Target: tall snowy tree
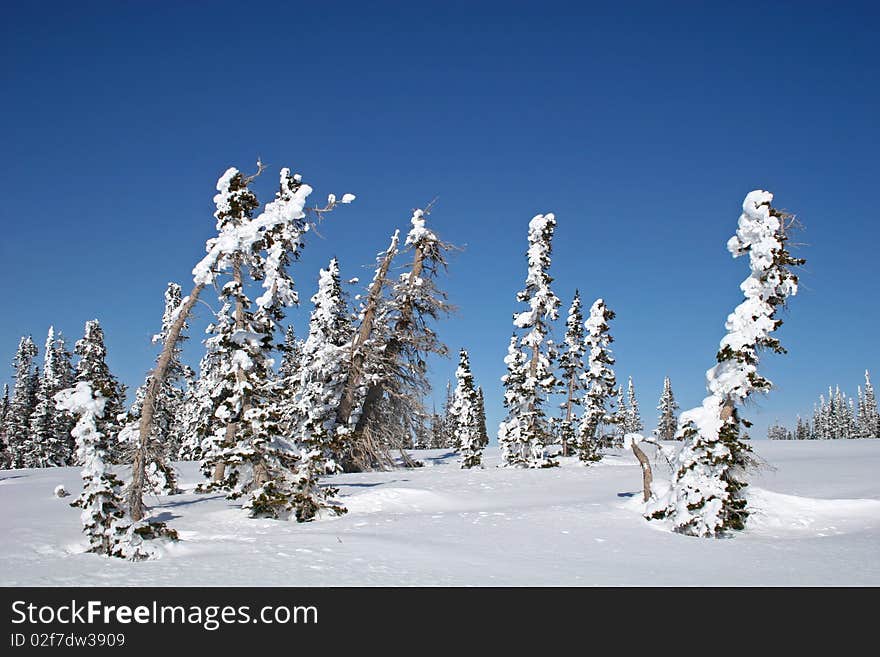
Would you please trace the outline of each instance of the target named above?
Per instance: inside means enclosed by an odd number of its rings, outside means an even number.
[[[344,508],[333,500],[339,490],[319,483],[321,476],[341,470],[340,460],[342,456],[344,435],[340,435],[336,412],[342,396],[350,363],[350,345],[353,332],[347,303],[341,286],[338,260],[333,258],[326,270],[320,269],[318,290],[311,300],[314,306],[310,319],[309,334],[303,346],[293,430],[299,452],[299,457],[292,486],[295,491],[294,512],[297,520],[301,522],[312,520],[323,508],[339,514],[345,512]]]
[[[559,424],[559,431],[563,456],[567,456],[575,449],[577,441],[576,427],[577,423],[577,407],[581,405],[582,380],[581,375],[584,369],[583,357],[585,353],[584,336],[584,323],[579,292],[576,290],[573,300],[568,312],[566,323],[566,332],[560,354],[559,365],[563,374],[562,381],[565,387],[565,400],[562,404],[563,415]]]
[[[681,432],[686,442],[678,455],[671,488],[667,496],[648,509],[649,517],[670,519],[676,532],[698,536],[718,536],[744,527],[748,514],[744,492],[751,449],[743,439],[740,427],[751,425],[739,416],[738,409],[752,394],[769,391],[772,383],[758,373],[758,354],[761,348],[784,354],[783,346],[771,335],[783,322],[775,316],[788,298],[797,292],[797,276],[789,269],[804,262],[791,256],[785,245],[791,216],[770,206],[774,195],[757,189],[746,196],[736,234],[728,241],[727,248],[735,258],[744,255],[749,256],[750,274],[740,286],[746,298],[728,318],[726,324],[727,333],[721,341],[716,364],[707,374],[708,395],[700,407],[682,414],[680,420]]]
[[[478,424],[480,439],[482,442],[483,446],[488,445],[489,440],[487,426],[484,395],[482,387],[478,385],[477,389],[478,411]]]
[[[104,399],[103,414],[96,418],[98,430],[107,440],[108,458],[111,463],[121,462],[122,450],[118,438],[123,422],[125,389],[111,373],[106,361],[107,351],[104,340],[104,333],[98,319],[86,321],[83,338],[75,344],[75,352],[79,357],[76,369],[75,380],[87,382]]]
[[[867,438],[876,438],[880,437],[880,413],[878,409],[875,393],[870,378],[869,373],[866,369],[864,390],[861,396],[858,421],[860,436]]]
[[[456,386],[454,396],[453,410],[455,441],[460,457],[459,461],[462,468],[467,469],[480,466],[484,447],[482,426],[480,410],[480,398],[474,385],[474,378],[470,368],[469,357],[466,350],[460,349],[459,365],[456,371]]]
[[[5,419],[4,429],[11,468],[24,468],[26,461],[30,419],[34,410],[33,385],[33,365],[38,353],[37,347],[29,335],[21,338],[13,363],[13,367],[15,371],[13,393]]]
[[[552,251],[552,240],[557,221],[552,213],[534,216],[529,224],[527,257],[528,269],[525,288],[517,294],[517,301],[527,304],[528,309],[513,316],[514,327],[525,333],[521,338],[512,340],[505,361],[509,373],[502,378],[505,388],[505,405],[509,412],[499,426],[498,438],[502,448],[502,465],[517,467],[549,467],[559,464],[548,457],[545,447],[549,437],[549,430],[544,407],[547,398],[558,385],[552,369],[552,352],[548,343],[553,321],[557,320],[560,301],[550,287],[553,280],[549,273]]]
[[[6,469],[10,467],[11,457],[5,432],[6,422],[6,418],[10,407],[9,390],[8,384],[3,383],[3,396],[0,400],[0,468]]]
[[[583,404],[584,412],[578,428],[578,457],[582,462],[587,463],[599,460],[599,449],[602,439],[598,432],[601,425],[612,421],[613,417],[609,415],[608,406],[617,393],[616,388],[616,377],[612,367],[615,362],[609,346],[613,341],[608,323],[616,316],[606,305],[602,298],[595,301],[591,308],[589,317],[585,323],[587,334],[585,338],[585,346],[588,353],[588,366],[582,377],[585,392]]]
[[[676,412],[680,407],[675,401],[669,377],[664,378],[663,390],[657,408],[660,412],[657,425],[654,434],[659,440],[674,440],[677,428],[678,420]]]
[[[57,415],[61,414],[55,408],[54,394],[65,388],[65,375],[57,348],[54,328],[50,326],[45,345],[43,366],[36,397],[36,405],[29,422],[30,429],[25,460],[30,467],[53,467],[66,465],[70,460],[68,436],[56,433],[59,427]]]

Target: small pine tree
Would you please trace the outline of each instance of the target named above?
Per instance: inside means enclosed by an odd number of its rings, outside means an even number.
[[[15,372],[14,379],[13,393],[5,419],[4,430],[11,468],[21,468],[26,467],[27,451],[30,419],[34,410],[33,371],[33,363],[39,352],[30,335],[21,338],[13,363]]]
[[[71,457],[68,452],[69,442],[68,436],[55,434],[59,424],[56,415],[60,413],[55,409],[54,395],[66,386],[57,348],[54,327],[50,327],[45,345],[44,362],[36,396],[36,405],[29,421],[29,437],[25,459],[30,467],[54,467],[66,465]]]
[[[860,407],[859,418],[860,433],[863,437],[870,438],[876,438],[880,437],[880,413],[872,384],[870,378],[869,373],[866,369],[865,374],[865,383],[862,403]]]
[[[461,349],[459,365],[456,371],[456,378],[457,384],[454,395],[453,414],[455,421],[455,441],[458,446],[461,468],[467,469],[481,466],[483,448],[486,444],[483,440],[480,411],[480,398],[474,386],[474,379],[470,367],[467,350]]]
[[[675,439],[678,420],[676,412],[679,407],[674,398],[669,377],[664,377],[663,391],[660,398],[657,409],[660,413],[658,419],[657,427],[654,432],[655,436],[660,440],[671,440]]]
[[[577,435],[576,431],[577,421],[577,407],[581,406],[582,378],[584,367],[583,357],[585,353],[584,336],[584,323],[579,292],[576,290],[566,321],[566,332],[560,355],[559,365],[563,374],[562,381],[565,387],[565,400],[561,405],[563,413],[559,423],[559,433],[563,456],[567,456],[576,449]]]
[[[641,433],[644,429],[644,425],[640,415],[639,408],[634,389],[634,385],[631,377],[629,376],[627,390],[627,429],[626,433]]]
[[[587,331],[585,346],[588,353],[588,366],[582,377],[585,392],[584,401],[584,413],[578,428],[578,457],[584,464],[600,460],[599,450],[601,438],[598,433],[601,424],[611,422],[613,418],[609,415],[607,407],[616,394],[616,377],[612,367],[615,361],[608,346],[613,342],[608,323],[616,316],[606,305],[602,298],[595,301],[591,308],[590,315],[585,324]]]
[[[97,319],[86,321],[83,338],[75,344],[75,352],[79,357],[76,369],[75,380],[89,383],[92,387],[104,400],[103,414],[96,419],[98,430],[107,440],[108,460],[112,463],[122,462],[122,448],[118,440],[118,436],[123,424],[124,412],[123,404],[125,395],[124,388],[111,373],[106,361],[107,351],[104,340],[104,333],[99,321]]]

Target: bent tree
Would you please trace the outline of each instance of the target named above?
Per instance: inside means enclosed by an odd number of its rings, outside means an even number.
[[[758,352],[763,349],[785,354],[785,350],[772,334],[784,323],[775,316],[789,297],[796,294],[798,279],[790,267],[804,264],[805,260],[792,257],[786,248],[787,232],[793,222],[792,216],[771,206],[773,194],[757,189],[746,196],[736,232],[726,246],[734,258],[745,255],[749,257],[750,273],[740,287],[746,297],[726,320],[727,333],[721,341],[716,365],[707,372],[708,395],[701,406],[681,414],[678,435],[686,441],[677,458],[672,486],[667,496],[647,508],[648,519],[670,519],[676,532],[696,536],[713,537],[744,528],[748,514],[744,492],[751,451],[739,428],[752,426],[737,411],[752,394],[770,391],[772,383],[758,373]]]

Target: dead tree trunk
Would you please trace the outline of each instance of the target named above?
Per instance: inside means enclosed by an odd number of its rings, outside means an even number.
[[[644,451],[640,449],[637,442],[633,439],[631,447],[633,452],[640,464],[643,475],[643,498],[644,502],[650,501],[651,493],[651,488],[653,480],[652,468],[649,460]]]
[[[336,419],[337,425],[344,426],[348,424],[353,409],[356,390],[361,384],[365,359],[363,347],[371,336],[375,317],[390,266],[396,252],[397,236],[395,235],[376,276],[369,290],[365,307],[359,330],[352,340],[350,369],[337,411]]]
[[[353,439],[357,441],[359,436],[363,434],[373,417],[384,394],[384,386],[381,381],[370,385],[363,402],[362,411],[355,426]],[[385,350],[385,357],[388,362],[396,361],[403,347],[402,343],[397,337],[409,329],[412,321],[413,309],[412,304],[408,303],[400,309],[400,316],[395,324],[393,337],[389,341]],[[421,247],[415,247],[413,265],[408,277],[408,287],[411,291],[415,284],[414,281],[418,280],[423,270],[424,258]]]
[[[153,372],[143,400],[139,425],[138,442],[132,465],[132,480],[128,493],[129,508],[132,519],[136,521],[141,520],[145,514],[143,495],[145,480],[146,445],[151,433],[156,400],[163,384],[177,343],[186,320],[205,285],[200,283],[196,285],[178,310],[177,316],[166,337],[156,367]]]

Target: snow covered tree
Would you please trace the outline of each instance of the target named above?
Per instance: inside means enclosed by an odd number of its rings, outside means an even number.
[[[608,412],[609,403],[616,395],[616,377],[612,367],[615,362],[609,346],[613,341],[608,323],[616,316],[606,305],[602,298],[595,301],[591,308],[589,317],[585,323],[587,334],[585,338],[585,346],[588,353],[588,365],[586,371],[581,375],[585,392],[583,404],[584,410],[578,429],[578,457],[582,462],[587,463],[599,460],[599,448],[602,442],[599,432],[601,424],[613,421]]]
[[[474,379],[470,367],[468,352],[461,348],[460,353],[459,365],[456,371],[456,386],[452,413],[455,423],[454,431],[457,448],[460,455],[460,464],[462,468],[467,469],[481,466],[482,453],[486,444],[483,440],[480,409],[480,398],[474,385]]]
[[[796,440],[808,440],[812,438],[810,425],[799,416],[797,418],[795,432],[793,438]]]
[[[613,426],[613,439],[607,442],[603,441],[602,446],[610,447],[622,444],[627,431],[629,420],[629,410],[626,404],[626,399],[623,388],[620,386],[615,400],[613,413],[611,413],[611,422]]]
[[[648,517],[670,519],[676,532],[697,536],[718,536],[744,527],[748,514],[744,492],[751,449],[741,435],[741,426],[747,427],[751,424],[739,416],[738,409],[753,393],[769,391],[772,383],[758,373],[758,354],[761,348],[784,354],[783,346],[771,335],[783,322],[775,316],[788,298],[797,292],[797,276],[789,269],[804,262],[791,256],[785,245],[792,217],[770,206],[774,195],[757,189],[746,196],[736,234],[728,241],[727,248],[735,258],[744,255],[749,256],[750,274],[740,286],[746,298],[728,318],[726,324],[727,333],[721,341],[716,364],[707,374],[708,395],[700,407],[682,414],[680,421],[681,433],[686,442],[678,454],[671,487],[667,496],[648,509]]]
[[[164,523],[133,523],[126,515],[120,493],[122,483],[108,468],[109,451],[106,436],[98,429],[106,404],[104,397],[86,381],[77,381],[75,387],[59,391],[54,398],[58,408],[77,416],[77,421],[73,433],[77,448],[77,462],[82,464],[83,492],[71,505],[82,509],[81,517],[83,528],[89,539],[89,552],[139,561],[155,556],[155,550],[150,544],[144,543],[144,539],[163,537],[176,539],[176,532],[166,529]]]
[[[26,467],[27,449],[30,419],[35,407],[33,384],[33,363],[39,352],[30,335],[21,338],[13,363],[13,367],[15,371],[13,393],[5,419],[4,430],[11,468],[21,468]]]
[[[513,316],[514,327],[526,333],[519,340],[514,333],[505,362],[509,372],[502,378],[505,388],[505,406],[509,412],[499,426],[498,438],[502,448],[502,465],[517,467],[551,467],[559,464],[547,457],[545,446],[550,434],[544,407],[548,395],[552,394],[558,384],[552,368],[552,352],[548,343],[553,321],[557,320],[560,301],[550,287],[553,280],[549,273],[552,250],[552,240],[557,221],[552,213],[535,215],[529,223],[527,256],[528,270],[525,288],[517,294],[517,301],[527,304],[528,309]]]
[[[68,436],[58,434],[59,422],[56,416],[60,414],[55,407],[54,394],[65,388],[66,380],[57,348],[54,327],[50,327],[45,345],[43,366],[36,397],[36,405],[29,421],[29,437],[26,449],[27,453],[25,459],[30,467],[54,467],[66,465],[70,459]]]
[[[487,426],[484,395],[482,387],[478,386],[477,390],[478,412],[478,424],[480,439],[484,447],[488,444],[489,440]]]
[[[858,413],[858,417],[859,433],[861,437],[868,438],[876,438],[880,437],[880,413],[878,409],[875,393],[870,378],[869,373],[866,369],[864,391],[860,395],[860,401]]]
[[[583,357],[585,353],[584,336],[584,323],[579,292],[576,290],[573,300],[568,312],[566,323],[566,333],[560,354],[559,365],[562,372],[562,381],[565,387],[565,400],[562,404],[563,415],[559,424],[559,432],[562,450],[562,456],[567,456],[576,448],[577,436],[576,432],[577,418],[576,407],[581,405],[582,380],[581,375],[584,369]]]
[[[296,302],[296,294],[286,268],[302,246],[301,239],[307,229],[305,202],[313,189],[303,183],[299,174],[291,175],[289,168],[282,169],[280,189],[276,197],[255,220],[251,218],[258,202],[247,186],[264,168],[259,161],[257,174],[246,178],[235,168],[228,169],[218,181],[215,200],[218,236],[207,241],[206,254],[193,270],[194,288],[183,300],[165,339],[150,385],[145,393],[139,429],[140,435],[147,435],[152,425],[156,398],[166,375],[173,351],[185,321],[205,287],[216,282],[217,276],[232,271],[232,280],[223,287],[222,297],[239,303],[243,301],[242,265],[247,265],[255,282],[260,280],[265,291],[257,300],[257,326],[246,327],[243,307],[236,307],[235,318],[237,333],[233,334],[239,341],[259,350],[271,349],[271,334],[283,315],[283,306]],[[233,389],[222,387],[218,395],[211,396],[221,414],[217,419],[226,423],[226,433],[222,436],[223,448],[233,448],[237,422],[246,415],[250,390],[244,377],[236,376]],[[231,348],[224,335],[218,335],[219,350],[240,357],[239,363],[232,361],[228,365],[239,372],[249,356],[246,349]],[[307,210],[320,217],[334,209],[338,203],[347,204],[355,199],[354,194],[345,194],[339,201],[330,194],[326,207]],[[254,482],[258,486],[272,476],[271,469],[257,457]],[[218,457],[218,450],[212,450],[210,457],[215,459],[214,482],[219,485],[225,478],[225,461]],[[277,409],[257,408],[253,420],[264,417],[276,423]],[[263,337],[256,340],[250,328],[262,329]],[[263,436],[268,427],[264,424],[252,425]],[[269,399],[272,384],[267,381],[263,399]],[[138,518],[142,510],[132,510],[133,517]],[[261,438],[258,444],[267,445]],[[261,513],[252,509],[252,515]]]
[[[9,389],[8,384],[3,383],[3,396],[0,400],[0,468],[10,468],[10,458],[9,449],[6,438],[5,431],[6,418],[8,413],[10,404],[9,395]]]
[[[104,400],[103,413],[96,418],[98,430],[108,441],[108,458],[111,463],[121,462],[122,449],[117,439],[123,423],[125,389],[111,373],[106,361],[107,351],[104,340],[104,333],[98,319],[86,321],[83,338],[75,344],[75,352],[79,357],[74,380],[88,382],[92,387]]]
[[[676,432],[678,420],[676,412],[679,407],[674,398],[669,377],[664,377],[663,391],[659,400],[657,410],[660,411],[657,427],[653,434],[660,440],[674,440]]]
[[[340,435],[336,414],[343,393],[350,364],[350,346],[353,333],[348,307],[341,285],[338,261],[334,257],[326,270],[320,269],[318,290],[311,300],[314,305],[310,320],[308,337],[303,345],[293,432],[299,454],[293,486],[295,491],[294,512],[297,520],[301,522],[312,520],[323,508],[338,514],[346,512],[344,508],[333,500],[339,489],[320,485],[318,480],[324,475],[341,470],[340,460],[342,455],[344,435]]]
[[[631,377],[629,376],[627,390],[627,433],[639,433],[644,430],[644,425],[640,415],[639,408],[634,389],[634,385]]]

